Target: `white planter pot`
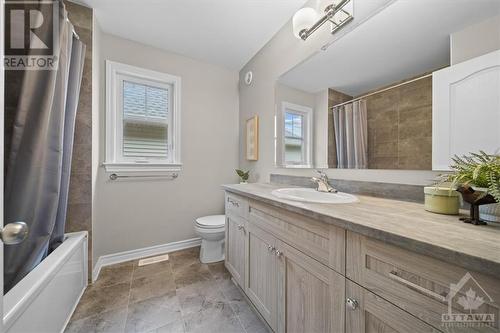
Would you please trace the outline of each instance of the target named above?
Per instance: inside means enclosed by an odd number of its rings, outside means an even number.
[[[500,203],[493,203],[495,204],[481,205],[479,209],[481,219],[490,222],[495,222],[500,223]]]

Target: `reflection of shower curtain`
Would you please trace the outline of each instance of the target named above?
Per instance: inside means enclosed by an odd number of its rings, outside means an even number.
[[[72,35],[73,27],[67,19],[67,14],[61,2],[59,22],[59,49],[56,53],[59,61],[57,70],[34,70],[25,72],[17,109],[10,152],[6,162],[4,223],[19,221],[25,221],[30,228],[28,238],[21,244],[4,246],[4,292],[8,291],[46,257],[54,249],[63,241],[67,204],[76,112],[78,101],[85,54],[85,45]]]
[[[336,144],[337,160],[337,168],[367,168],[368,160],[367,133],[367,113],[365,100],[361,100],[333,108],[334,130]]]

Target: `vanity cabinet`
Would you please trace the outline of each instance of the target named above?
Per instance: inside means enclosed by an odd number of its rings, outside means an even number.
[[[499,281],[483,274],[467,271],[466,269],[375,240],[352,232],[347,232],[347,262],[346,277],[370,290],[375,291],[378,295],[425,322],[445,332],[461,332],[453,326],[448,327],[442,326],[442,316],[450,311],[449,302],[451,302],[451,311],[455,314],[469,314],[459,302],[460,297],[468,298],[466,292],[471,288],[481,299],[479,313],[492,313],[495,318],[499,318],[500,306],[494,301],[500,298]],[[491,327],[468,328],[467,332],[499,332],[498,322]],[[451,290],[451,286],[458,286],[456,291]]]
[[[247,266],[248,270],[245,287],[245,291],[248,297],[272,329],[276,332],[278,316],[277,310],[278,294],[278,258],[276,254],[277,239],[267,232],[252,224],[249,224],[248,231],[248,249]]]
[[[344,305],[345,277],[285,243],[280,241],[277,245],[278,273],[279,290],[278,295],[278,332],[344,332]]]
[[[322,222],[314,216],[305,216],[286,209],[281,203],[275,206],[256,199],[231,194],[231,202],[226,203],[227,232],[226,237],[226,266],[235,280],[273,331],[279,333],[301,332],[362,333],[367,332],[390,333],[447,332],[499,332],[500,305],[494,300],[500,300],[500,282],[496,277],[469,271],[461,267],[341,228],[335,225]],[[478,313],[492,314],[495,320],[490,327],[467,327],[447,326],[442,324],[443,315],[469,313],[463,306],[465,300],[472,297],[468,294],[471,287],[478,295]]]
[[[272,329],[276,332],[338,332],[343,331],[344,319],[343,321],[345,280],[342,275],[275,237],[268,232],[250,223],[248,229],[248,272],[246,286],[246,294]]]
[[[418,319],[373,293],[351,281],[347,280],[346,285],[346,333],[370,333],[374,332],[381,333],[410,333],[439,332],[438,330]]]
[[[249,214],[248,212],[249,224],[257,226],[271,234],[277,238],[297,249],[306,255],[335,270],[343,274],[345,270],[345,230],[338,227],[320,222],[312,218],[290,212],[285,209],[275,207],[252,200],[248,205]]]
[[[246,221],[240,217],[230,214],[226,214],[226,225],[225,230],[226,234],[225,251],[225,265],[228,270],[237,284],[244,288],[245,269],[246,263]]]

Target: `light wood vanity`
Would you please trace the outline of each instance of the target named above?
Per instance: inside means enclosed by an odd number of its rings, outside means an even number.
[[[380,332],[499,332],[500,273],[500,229],[493,227],[475,227],[458,222],[457,217],[438,215],[426,212],[420,204],[360,196],[360,203],[341,205],[307,204],[282,200],[270,195],[275,186],[267,184],[225,185],[226,195],[226,267],[258,311],[275,332]],[[465,313],[455,300],[471,288],[476,290],[485,301],[475,313],[490,313],[494,315],[493,327],[471,327],[443,326],[442,315],[449,313],[448,302],[451,284],[459,284],[462,279],[467,282],[452,298],[452,313]],[[466,278],[468,271],[474,279]]]

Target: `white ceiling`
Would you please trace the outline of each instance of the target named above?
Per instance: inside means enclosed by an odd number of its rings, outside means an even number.
[[[75,0],[95,9],[96,18],[104,32],[170,51],[203,61],[223,66],[230,69],[239,70],[252,58],[293,15],[304,4],[306,0]]]
[[[326,51],[318,53],[282,76],[279,82],[308,92],[315,93],[330,87],[353,96],[408,78],[449,65],[450,49],[449,35],[470,25],[500,14],[500,0],[397,0],[368,20],[330,45]]]

